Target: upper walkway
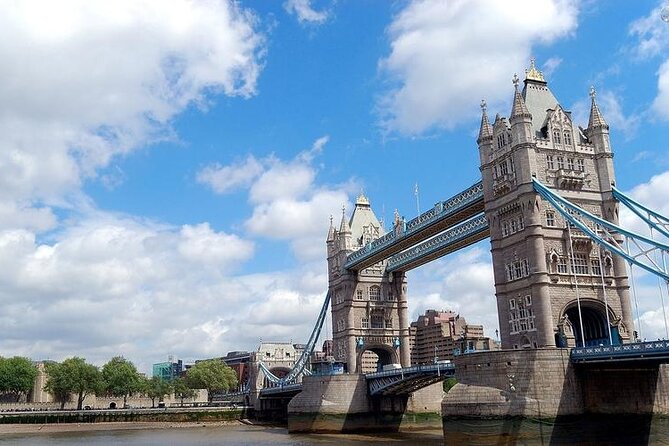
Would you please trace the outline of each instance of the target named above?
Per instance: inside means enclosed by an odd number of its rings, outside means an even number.
[[[635,362],[654,363],[669,363],[669,341],[662,340],[628,344],[585,347],[581,347],[573,348],[571,352],[571,361],[576,364],[611,363]]]
[[[413,219],[396,227],[381,237],[370,242],[358,250],[349,255],[344,266],[347,269],[357,271],[366,268],[430,238],[439,233],[484,211],[482,182],[479,182],[445,201],[437,203],[433,208]]]

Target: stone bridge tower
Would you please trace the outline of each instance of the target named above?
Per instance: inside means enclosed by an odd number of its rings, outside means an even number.
[[[333,354],[336,360],[346,362],[349,373],[359,373],[371,371],[386,364],[398,363],[405,367],[410,366],[409,325],[405,274],[401,272],[386,273],[386,260],[359,271],[346,270],[343,266],[348,255],[361,248],[368,242],[383,235],[384,230],[371,208],[369,200],[361,193],[356,202],[351,218],[347,219],[343,209],[341,223],[337,231],[331,222],[327,238],[328,276],[331,299],[333,339]]]
[[[605,344],[629,340],[634,329],[624,260],[593,243],[582,233],[570,225],[532,189],[532,176],[577,205],[614,223],[618,221],[618,206],[612,195],[611,186],[615,181],[608,125],[601,114],[591,89],[591,108],[588,126],[584,129],[573,122],[571,114],[560,105],[532,60],[521,93],[518,78],[514,76],[515,91],[509,120],[497,115],[491,126],[483,101],[480,131],[477,139],[484,190],[486,216],[490,224],[491,246],[502,349]]]

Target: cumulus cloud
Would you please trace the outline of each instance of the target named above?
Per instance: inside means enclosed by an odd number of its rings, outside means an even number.
[[[225,166],[215,163],[205,167],[197,175],[197,181],[202,184],[208,185],[212,190],[218,194],[224,194],[237,188],[247,186],[262,173],[264,169],[262,165],[253,155],[249,155],[245,161],[240,163],[235,163],[231,165]]]
[[[414,135],[433,127],[451,128],[477,115],[479,102],[482,96],[491,104],[510,99],[512,93],[510,75],[527,65],[533,45],[548,44],[573,32],[577,26],[578,6],[573,0],[548,0],[515,2],[513,9],[503,2],[476,1],[470,2],[416,0],[410,2],[394,19],[388,30],[391,48],[389,56],[380,61],[380,68],[394,86],[379,100],[378,106],[384,130]],[[504,43],[501,47],[499,36],[504,36]]]
[[[658,77],[658,93],[652,104],[652,108],[658,117],[665,120],[669,120],[669,59],[660,66],[657,73]]]
[[[603,89],[597,90],[596,101],[604,118],[613,130],[622,132],[626,139],[632,138],[636,133],[641,123],[642,115],[637,113],[626,113],[623,106],[623,99],[621,95],[614,91]],[[591,99],[587,97],[584,91],[583,99],[573,104],[571,109],[575,122],[580,123],[585,127],[588,123],[591,104]]]
[[[666,48],[669,47],[669,28],[665,22],[661,20],[661,10],[665,5],[665,1],[659,1],[656,7],[652,9],[648,16],[637,19],[630,24],[629,30],[629,34],[637,39],[631,49],[633,54],[640,58],[646,58],[663,55]]]
[[[255,29],[256,19],[247,11],[228,1],[188,2],[184,0],[98,3],[76,0],[56,3],[29,1],[6,5],[0,20],[0,55],[4,67],[0,81],[0,198],[27,202],[38,200],[57,201],[66,195],[77,191],[84,179],[96,176],[98,169],[107,165],[114,156],[127,153],[152,141],[174,137],[169,121],[192,103],[206,108],[209,91],[245,97],[255,94],[257,77],[262,66],[263,38]]]
[[[287,0],[283,5],[284,9],[290,14],[295,15],[300,23],[321,24],[325,22],[328,18],[328,11],[316,11],[312,6],[310,0]]]

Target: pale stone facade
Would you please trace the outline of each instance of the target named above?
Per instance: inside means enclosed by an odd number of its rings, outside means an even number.
[[[383,228],[374,214],[367,198],[361,194],[356,201],[355,208],[349,221],[343,213],[339,231],[331,224],[327,239],[329,290],[331,297],[333,340],[333,355],[337,361],[346,362],[349,373],[362,373],[362,357],[365,352],[374,352],[379,358],[379,364],[399,363],[403,366],[410,366],[408,306],[406,296],[406,280],[403,272],[386,273],[386,260],[359,271],[348,271],[343,266],[348,255],[364,246],[367,242],[383,235]]]
[[[516,88],[510,120],[497,115],[493,124],[489,123],[484,102],[478,143],[485,198],[485,213],[490,225],[491,246],[502,349],[574,345],[580,339],[590,344],[626,341],[632,337],[633,325],[626,268],[622,259],[598,246],[577,230],[568,226],[563,218],[533,190],[532,181],[534,177],[570,201],[616,224],[618,219],[618,203],[612,198],[611,186],[615,181],[608,127],[597,106],[593,89],[590,118],[587,128],[578,127],[572,120],[571,113],[563,109],[532,62],[521,93],[518,88],[518,78],[513,79]]]

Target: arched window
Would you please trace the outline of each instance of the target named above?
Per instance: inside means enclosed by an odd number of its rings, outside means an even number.
[[[555,130],[551,133],[553,134],[553,139],[554,143],[559,144],[561,143],[561,133],[559,130]]]
[[[564,133],[564,139],[565,145],[569,145],[570,146],[572,145],[572,141],[571,134],[568,130],[565,130]]]
[[[372,286],[369,290],[369,297],[370,301],[379,301],[380,299],[380,287],[376,286]]]

